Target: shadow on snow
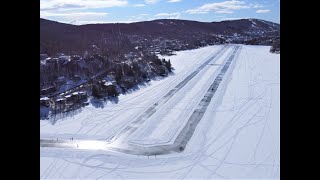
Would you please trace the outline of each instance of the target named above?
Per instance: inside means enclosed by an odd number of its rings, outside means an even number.
[[[84,105],[70,111],[59,113],[49,113],[48,109],[41,109],[40,107],[40,120],[47,120],[53,125],[59,120],[63,120],[64,118],[71,117],[82,112],[82,108],[86,106],[87,105]],[[175,73],[174,72],[170,72],[167,76],[161,76],[153,77],[148,81],[144,81],[137,84],[132,87],[124,92],[120,93],[124,95],[133,93],[137,91],[150,85],[151,84],[150,81],[154,81],[159,81],[169,76],[175,75]],[[100,99],[96,98],[90,98],[89,102],[93,107],[98,108],[104,109],[106,104],[108,103],[117,104],[119,103],[119,98],[117,97],[105,97]]]

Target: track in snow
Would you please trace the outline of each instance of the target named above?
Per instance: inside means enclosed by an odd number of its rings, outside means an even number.
[[[156,102],[139,116],[139,117],[124,129],[122,129],[118,134],[114,135],[107,139],[109,140],[107,141],[112,142],[116,140],[121,137],[121,139],[123,139],[131,134],[146,120],[157,111],[158,108],[164,104],[174,95],[183,87],[193,78],[207,65],[213,60],[220,55],[224,53],[227,48],[227,46],[223,46],[219,51],[200,66],[193,72],[182,81],[165,95],[159,100]]]

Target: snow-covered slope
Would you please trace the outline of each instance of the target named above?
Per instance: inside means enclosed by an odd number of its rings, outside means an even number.
[[[116,179],[140,178],[145,179],[178,179],[247,178],[274,178],[279,179],[280,169],[280,55],[269,53],[270,46],[241,46],[238,53],[230,66],[189,142],[183,152],[156,156],[139,156],[112,151],[84,148],[73,149],[55,148],[40,148],[41,154],[41,178],[72,178],[83,179],[87,178]],[[178,52],[176,56],[170,56],[171,62],[176,69],[174,75],[159,81],[151,82],[149,86],[143,87],[139,90],[128,95],[120,95],[118,104],[106,104],[103,108],[87,107],[73,117],[65,117],[53,125],[45,121],[40,121],[41,129],[41,138],[66,139],[105,139],[120,128],[130,122],[156,101],[167,93],[201,64],[218,51],[222,47],[214,46],[188,51]],[[162,109],[140,126],[136,132],[128,139],[137,141],[145,139],[150,142],[163,139],[175,129],[177,123],[188,116],[182,114],[188,110],[192,111],[192,107],[205,92],[212,77],[216,76],[219,65],[223,64],[230,53],[232,47],[228,47],[214,62],[209,64],[192,79],[165,104],[166,109]],[[95,148],[100,144],[87,143]],[[166,119],[168,114],[172,114],[172,119]],[[167,121],[171,126],[165,126]]]

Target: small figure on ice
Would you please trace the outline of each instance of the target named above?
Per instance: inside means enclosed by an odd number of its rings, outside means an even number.
[[[79,147],[77,143],[77,149]]]

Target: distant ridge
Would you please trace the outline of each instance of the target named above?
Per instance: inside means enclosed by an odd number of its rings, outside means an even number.
[[[147,39],[149,42],[159,37],[166,39],[184,41],[187,43],[196,43],[213,38],[213,36],[222,38],[227,42],[235,43],[271,45],[273,40],[278,38],[280,35],[280,24],[258,19],[247,19],[229,20],[218,22],[202,22],[186,20],[170,19],[161,19],[149,21],[126,23],[87,24],[85,25],[74,25],[52,21],[40,18],[40,52],[44,52],[46,53],[78,51],[82,52],[92,44],[101,44],[116,35],[120,35],[127,38],[138,40]]]

